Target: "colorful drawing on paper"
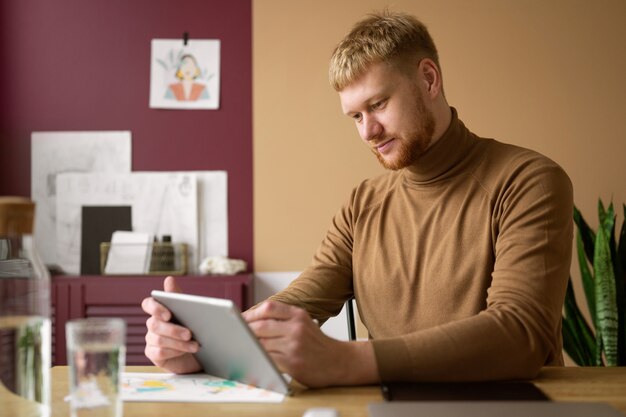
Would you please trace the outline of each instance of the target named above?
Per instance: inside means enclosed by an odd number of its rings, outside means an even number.
[[[283,394],[261,389],[248,385],[203,374],[181,375],[158,373],[123,373],[121,388],[123,401],[154,402],[255,402],[274,403],[281,402],[284,398]]]
[[[155,108],[186,109],[219,109],[220,63],[220,40],[190,40],[185,44],[182,40],[153,39],[152,44],[150,107]]]
[[[164,381],[154,380],[145,380],[139,381],[137,385],[133,387],[129,381],[127,387],[134,390],[138,393],[155,392],[172,391],[175,389],[173,385],[168,383]]]
[[[205,75],[193,54],[188,53],[184,55],[182,50],[179,50],[176,65],[175,78],[178,80],[169,84],[165,94],[165,99],[172,99],[178,101],[195,101],[209,99],[208,89],[206,84],[215,74]],[[169,70],[169,66],[163,60],[157,59],[157,62],[162,65],[165,70]]]

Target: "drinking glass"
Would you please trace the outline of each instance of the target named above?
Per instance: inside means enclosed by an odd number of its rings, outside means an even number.
[[[117,318],[89,318],[67,321],[66,326],[67,352],[68,356],[70,379],[70,408],[72,417],[122,417],[123,411],[120,388],[121,373],[125,364],[125,340],[126,326],[124,320]]]

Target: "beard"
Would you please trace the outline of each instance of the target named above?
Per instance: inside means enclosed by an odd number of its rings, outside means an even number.
[[[409,111],[409,117],[416,121],[421,119],[420,125],[415,127],[410,131],[403,135],[397,136],[392,136],[398,143],[395,145],[399,148],[396,151],[397,155],[394,159],[388,160],[375,149],[371,149],[379,162],[384,168],[392,170],[398,170],[414,164],[417,160],[426,150],[432,142],[435,126],[434,114],[427,108],[422,93],[416,85],[414,91],[416,99],[414,108]]]

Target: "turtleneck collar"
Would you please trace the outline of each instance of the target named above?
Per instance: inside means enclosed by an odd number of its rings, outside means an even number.
[[[418,185],[425,185],[446,179],[456,175],[464,171],[467,167],[466,161],[471,159],[470,151],[477,141],[477,139],[465,126],[458,118],[457,112],[455,108],[451,107],[452,114],[450,124],[442,137],[429,147],[424,154],[420,156],[416,162],[412,165],[403,169],[403,174],[408,182]]]

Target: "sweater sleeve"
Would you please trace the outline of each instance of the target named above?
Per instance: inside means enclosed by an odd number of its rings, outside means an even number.
[[[573,197],[571,182],[563,170],[554,164],[533,164],[520,168],[509,183],[494,198],[492,237],[494,244],[495,262],[487,298],[487,307],[477,315],[396,337],[372,340],[381,379],[401,381],[445,381],[523,379],[534,377],[542,366],[548,363],[562,363],[561,314],[571,260]]]

